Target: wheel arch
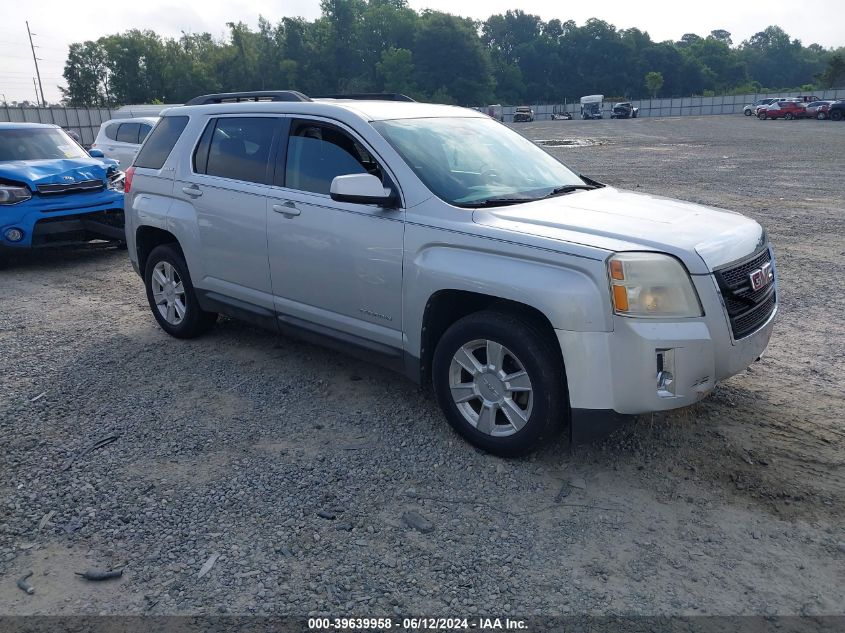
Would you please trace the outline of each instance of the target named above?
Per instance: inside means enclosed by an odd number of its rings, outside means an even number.
[[[137,228],[135,235],[135,245],[139,269],[142,275],[146,267],[147,259],[152,250],[161,245],[166,244],[171,244],[175,245],[183,256],[181,244],[174,234],[164,229],[157,227],[146,225],[142,225]]]
[[[485,310],[492,310],[512,314],[534,323],[541,332],[548,337],[549,344],[555,349],[565,376],[565,366],[563,357],[555,335],[554,328],[548,316],[537,308],[524,303],[492,295],[457,289],[442,289],[433,293],[427,300],[423,314],[420,341],[419,375],[421,384],[430,384],[433,358],[438,343],[450,326],[465,316]]]

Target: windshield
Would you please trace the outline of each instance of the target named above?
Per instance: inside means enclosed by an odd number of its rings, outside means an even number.
[[[46,127],[44,128],[25,128],[0,130],[0,162],[76,158],[84,158],[88,156],[85,151],[59,128]]]
[[[503,125],[487,118],[430,118],[380,121],[372,123],[429,189],[441,199],[456,206],[473,205],[489,200],[519,201],[543,198],[559,188],[573,185],[584,186],[584,181],[557,160],[530,141]]]

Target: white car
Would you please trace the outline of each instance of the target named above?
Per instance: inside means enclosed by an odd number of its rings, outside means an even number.
[[[91,147],[101,150],[106,157],[120,161],[120,169],[125,170],[132,164],[144,140],[160,117],[137,117],[139,118],[113,119],[101,124],[97,137]]]

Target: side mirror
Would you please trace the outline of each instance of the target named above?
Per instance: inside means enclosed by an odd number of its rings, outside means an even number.
[[[386,207],[394,205],[396,201],[396,195],[389,189],[384,187],[380,179],[370,174],[352,174],[334,177],[330,187],[330,196],[334,201],[362,204],[375,204]]]
[[[102,150],[93,148],[87,151],[90,157],[97,158],[104,158],[105,156]]]

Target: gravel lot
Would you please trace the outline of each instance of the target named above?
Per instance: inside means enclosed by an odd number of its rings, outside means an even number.
[[[380,368],[225,319],[205,338],[184,342],[169,338],[157,327],[124,251],[68,251],[22,257],[0,273],[0,614],[192,613],[377,615],[564,614],[845,614],[845,420],[845,294],[841,290],[845,237],[845,123],[768,121],[727,116],[584,122],[562,121],[517,125],[534,140],[594,140],[596,145],[550,147],[572,167],[608,183],[742,211],[766,224],[778,255],[782,305],[775,334],[764,360],[718,387],[711,397],[689,409],[641,418],[599,445],[571,451],[564,438],[528,459],[508,461],[478,453],[451,433],[429,394]],[[92,584],[72,574],[90,567],[126,569],[120,580]],[[118,439],[65,467],[69,458],[98,438],[114,433]],[[30,569],[34,595],[19,591],[14,581]],[[197,577],[207,559],[219,555],[208,574]]]

